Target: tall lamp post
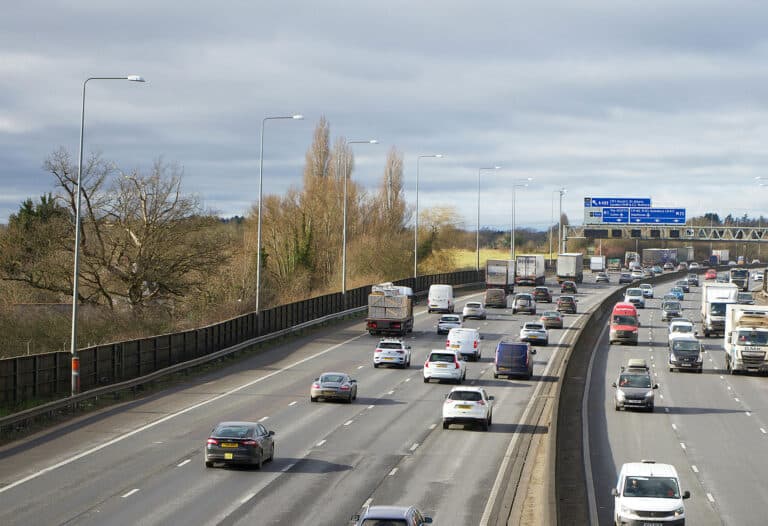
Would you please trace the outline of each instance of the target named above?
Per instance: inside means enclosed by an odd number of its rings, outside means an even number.
[[[565,241],[563,238],[562,227],[562,200],[567,191],[564,187],[559,194],[559,218],[558,225],[559,231],[558,229],[559,244],[561,244],[560,253],[565,253],[566,250]]]
[[[417,158],[416,187],[416,202],[414,232],[414,263],[413,276],[415,281],[417,275],[418,251],[418,235],[419,213],[419,170],[420,160],[423,158],[442,158],[443,154],[432,154],[428,155],[418,155]]]
[[[348,176],[346,170],[347,163],[344,161],[343,172],[343,234],[342,257],[342,291],[345,307],[346,305],[346,276],[347,232],[347,182]],[[377,139],[370,139],[368,140],[347,140],[345,144],[344,155],[346,158],[346,147],[352,144],[378,144]]]
[[[566,191],[565,186],[560,188],[552,191],[551,208],[551,220],[549,228],[549,249],[550,265],[551,267],[552,256],[553,242],[553,238],[552,233],[554,221],[554,194],[559,193],[561,197]],[[558,221],[558,227],[560,224],[560,218]],[[559,247],[559,240],[558,245]]]
[[[81,120],[81,125],[79,143],[79,155],[77,181],[77,191],[75,215],[75,236],[74,259],[72,305],[71,336],[71,395],[79,394],[80,389],[80,378],[79,359],[77,346],[78,312],[78,286],[80,255],[81,205],[81,186],[84,144],[84,133],[86,90],[87,83],[92,80],[125,80],[133,82],[145,82],[144,78],[138,75],[130,75],[115,77],[89,77],[83,82]]]
[[[264,185],[264,126],[268,121],[287,120],[293,120],[300,121],[305,117],[299,113],[291,115],[280,115],[273,117],[264,117],[261,121],[261,138],[259,141],[259,207],[256,231],[256,312],[258,313],[261,306],[261,211],[262,189]]]
[[[516,260],[515,232],[516,226],[515,222],[516,220],[516,202],[515,204],[516,196],[516,188],[521,187],[526,187],[529,185],[526,183],[516,183],[514,178],[513,180],[512,189],[512,217],[511,240],[511,248],[510,252],[512,261]],[[529,182],[533,180],[530,176],[525,180]]]
[[[480,260],[479,245],[480,215],[480,179],[482,171],[498,170],[502,167],[498,166],[494,166],[492,167],[482,167],[478,169],[477,186],[477,211],[476,238],[476,270],[478,273],[480,268],[479,264]]]

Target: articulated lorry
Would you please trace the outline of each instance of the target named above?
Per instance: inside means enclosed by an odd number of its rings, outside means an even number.
[[[544,285],[545,281],[545,261],[543,255],[517,255],[515,265],[515,282],[519,285]]]
[[[368,315],[366,319],[366,327],[370,335],[381,334],[390,334],[402,336],[413,331],[413,306],[411,297],[403,293],[403,289],[387,284],[373,286],[368,298]]]
[[[508,294],[514,293],[515,275],[515,262],[511,260],[487,260],[486,267],[486,289],[496,288],[503,289]]]
[[[701,309],[702,331],[705,337],[709,337],[712,334],[724,334],[725,328],[725,314],[727,305],[737,303],[739,288],[731,283],[725,283],[705,281],[701,289],[702,300]]]
[[[768,372],[768,306],[752,306],[736,304],[728,304],[726,310],[724,345],[726,362],[726,369],[732,374],[736,372]]]
[[[749,270],[744,268],[731,268],[729,271],[729,282],[734,284],[738,287],[740,291],[749,291]]]
[[[562,283],[564,281],[574,281],[577,283],[583,283],[583,255],[580,253],[564,253],[558,255],[557,264],[557,269],[556,274],[558,283]]]
[[[722,264],[724,265],[728,263],[729,259],[729,249],[719,249],[717,250],[712,250],[710,258],[710,265],[718,265]]]

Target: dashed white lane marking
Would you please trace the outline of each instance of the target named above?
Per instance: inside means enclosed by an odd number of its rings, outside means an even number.
[[[733,399],[737,402],[740,402],[740,399],[737,397],[736,397]]]
[[[686,450],[687,448],[685,444],[686,443],[680,442],[680,445],[682,449]]]
[[[177,464],[177,467],[181,467],[185,465],[190,462],[191,462],[191,459],[187,459]]]
[[[661,393],[659,396],[660,396],[660,400],[661,398],[663,401],[664,397]]]
[[[352,424],[353,422],[353,420],[349,420],[342,425],[347,426],[348,426]]]
[[[390,391],[386,394],[391,395],[395,394],[394,393],[394,390],[393,390],[391,391]]]
[[[470,383],[471,385],[475,385],[476,383],[476,381],[471,381]]]
[[[154,444],[162,444],[165,442],[161,441],[155,441]]]
[[[293,406],[297,404],[297,401],[291,401],[293,402],[289,403],[289,406]]]
[[[371,409],[374,408],[374,405],[371,405],[367,406],[367,409]]]
[[[429,428],[431,430],[435,429],[437,427],[437,423],[434,423],[430,425]]]
[[[356,368],[359,370],[365,367],[364,365],[361,365]]]
[[[244,497],[240,500],[240,504],[244,504],[246,503],[256,496],[256,493],[254,492],[252,493],[250,493]]]
[[[393,476],[397,473],[398,469],[399,468],[395,467],[389,472],[388,476]]]
[[[365,502],[364,501],[363,508],[369,507],[372,502],[372,498],[368,498]]]
[[[136,493],[139,491],[139,488],[135,488],[122,495],[122,498],[127,498]]]
[[[673,430],[677,431],[677,425],[673,423],[672,426]]]
[[[708,359],[710,360],[708,361],[713,362],[713,359],[711,358]]]
[[[731,390],[732,389],[731,386],[727,386],[727,390]]]
[[[722,375],[720,375],[720,379],[724,379],[724,376]]]
[[[316,444],[316,447],[320,447],[326,443],[326,440],[324,439],[320,441]]]
[[[692,465],[691,467],[692,469],[695,473],[699,473],[699,471],[696,465]]]
[[[712,503],[716,502],[715,501],[714,498],[711,493],[706,493],[707,499]]]
[[[409,450],[413,452],[414,451],[419,447],[419,443],[414,443]]]
[[[269,417],[267,416],[265,416],[261,418],[257,421],[259,422],[262,422],[267,420]]]
[[[766,429],[761,427],[760,430],[763,434],[767,434],[767,433]]]
[[[412,378],[407,378],[403,381],[405,382],[409,382],[411,379]]]

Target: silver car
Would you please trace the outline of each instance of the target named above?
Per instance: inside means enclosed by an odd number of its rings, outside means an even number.
[[[614,405],[616,410],[632,408],[641,408],[651,412],[654,410],[654,390],[658,388],[658,384],[653,384],[651,376],[647,366],[635,367],[623,367],[618,379],[611,385],[616,389]]]
[[[325,400],[339,399],[350,403],[357,398],[357,381],[351,378],[348,374],[339,372],[325,372],[313,381],[310,392],[310,396],[311,402],[316,402],[321,398]]]
[[[412,506],[405,507],[393,506],[368,506],[358,515],[354,515],[352,518],[356,526],[396,525],[409,526],[420,526],[433,523],[432,518],[424,515],[421,511]]]
[[[548,331],[543,323],[533,322],[529,322],[524,324],[520,332],[519,337],[522,342],[536,343],[544,345],[548,345]]]
[[[461,315],[455,314],[443,314],[440,318],[437,325],[437,334],[447,334],[451,329],[456,328],[462,328],[463,324]]]
[[[486,320],[486,310],[481,302],[467,302],[464,307],[462,315],[464,319],[468,319],[472,318]]]

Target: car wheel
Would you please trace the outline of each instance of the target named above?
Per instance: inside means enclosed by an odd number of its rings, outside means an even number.
[[[317,402],[318,398],[316,397],[310,397],[311,402]]]
[[[214,464],[212,461],[205,461],[205,463],[204,463],[206,468],[213,468]]]
[[[259,453],[258,462],[254,465],[258,468],[257,469],[261,470],[263,465],[264,460],[263,455],[263,450]]]
[[[498,379],[499,375],[494,373],[493,375],[494,379]]]
[[[548,340],[545,340],[544,342],[544,346],[547,346],[548,344]]]
[[[482,420],[484,421],[480,422],[480,429],[483,431],[488,431],[488,424],[487,420]]]
[[[351,404],[353,400],[353,396],[351,392],[346,401],[347,404]]]
[[[649,407],[648,405],[648,412],[654,412],[654,406],[652,403]]]
[[[428,377],[424,377],[423,380],[424,383],[428,383],[429,382],[429,378]]]
[[[673,367],[669,367],[669,372],[674,372],[674,368]]]
[[[379,366],[379,364],[377,363],[375,363],[373,364],[374,368],[378,368]]]
[[[443,424],[443,429],[448,429],[450,425],[449,421],[445,420],[444,419],[442,426]]]

